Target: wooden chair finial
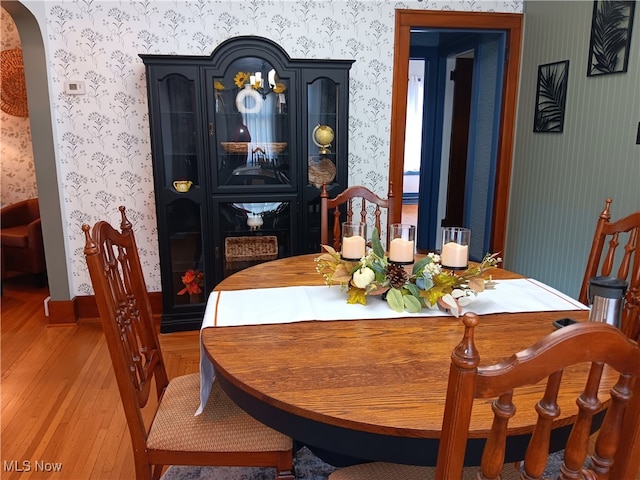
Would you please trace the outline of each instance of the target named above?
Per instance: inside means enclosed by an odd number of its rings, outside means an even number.
[[[90,232],[91,227],[87,224],[83,224],[81,227],[85,237],[85,241],[84,254],[87,255],[95,255],[98,251],[98,247],[95,243],[91,237]]]
[[[476,348],[474,340],[474,328],[478,325],[479,319],[475,313],[468,312],[463,315],[462,321],[465,327],[464,335],[460,342],[454,350],[452,354],[452,360],[459,368],[467,370],[476,368],[478,366],[480,359],[478,351]]]
[[[121,225],[120,225],[122,233],[124,233],[132,230],[132,225],[131,223],[126,216],[126,207],[124,206],[119,206],[119,210],[121,214]]]
[[[610,211],[610,207],[612,202],[612,199],[608,197],[605,201],[605,206],[602,212],[601,213],[599,218],[605,220],[605,221],[609,221],[611,217]]]

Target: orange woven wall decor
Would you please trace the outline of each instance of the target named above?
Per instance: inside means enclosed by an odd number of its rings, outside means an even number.
[[[8,114],[20,117],[28,117],[28,109],[26,87],[24,72],[23,58],[21,49],[9,49],[1,51],[0,66],[1,73],[0,94],[0,108]]]

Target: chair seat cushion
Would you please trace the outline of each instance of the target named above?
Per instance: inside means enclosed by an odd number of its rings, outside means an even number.
[[[355,465],[339,469],[330,474],[329,480],[426,480],[434,478],[435,474],[435,467],[427,467],[397,464],[382,462],[373,462]],[[521,478],[517,470],[513,464],[505,465],[500,475],[501,480],[520,480]],[[463,470],[462,480],[476,480],[479,467],[468,467]]]
[[[149,449],[173,451],[229,452],[286,451],[292,449],[292,439],[272,429],[254,419],[236,405],[222,390],[218,381],[214,383],[208,402],[202,415],[194,416],[199,404],[199,374],[191,374],[172,379],[166,389],[149,432],[147,443]]]
[[[28,225],[22,225],[13,227],[3,228],[0,231],[0,239],[2,247],[28,248]]]

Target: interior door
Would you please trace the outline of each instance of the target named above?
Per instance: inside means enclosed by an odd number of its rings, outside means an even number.
[[[446,198],[446,212],[440,226],[463,226],[464,218],[465,190],[467,163],[472,80],[473,76],[473,58],[457,58],[453,76],[454,88],[450,150]]]

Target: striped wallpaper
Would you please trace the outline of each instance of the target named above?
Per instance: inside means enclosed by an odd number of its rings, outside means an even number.
[[[640,12],[636,11],[628,71],[624,73],[586,77],[593,1],[527,1],[524,8],[525,20],[520,90],[506,248],[504,254],[504,266],[547,283],[577,299],[597,219],[604,206],[605,197],[613,198],[612,215],[614,220],[640,209],[640,145],[635,144],[640,112]],[[570,60],[566,109],[563,133],[533,133],[533,125],[538,65]]]

